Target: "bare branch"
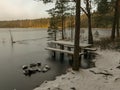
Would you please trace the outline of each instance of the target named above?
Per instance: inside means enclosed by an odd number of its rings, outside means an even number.
[[[88,15],[88,14],[86,10],[84,8],[80,7],[82,11],[86,14],[87,17]]]

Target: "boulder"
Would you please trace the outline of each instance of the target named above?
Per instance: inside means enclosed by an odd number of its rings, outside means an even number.
[[[23,70],[28,69],[28,66],[27,65],[23,65],[22,68]]]

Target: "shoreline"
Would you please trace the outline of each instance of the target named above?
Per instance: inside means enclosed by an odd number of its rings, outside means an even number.
[[[96,66],[95,68],[85,69],[80,69],[80,71],[78,72],[72,71],[72,69],[69,69],[67,73],[67,74],[56,77],[56,79],[52,81],[46,81],[43,83],[38,87],[33,90],[119,90],[120,86],[120,69],[118,68],[120,65],[120,52],[113,51],[107,50],[104,51],[97,51],[98,55],[99,54],[95,60],[94,59]]]

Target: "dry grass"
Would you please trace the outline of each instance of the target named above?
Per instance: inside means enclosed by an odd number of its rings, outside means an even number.
[[[109,38],[101,38],[100,41],[95,41],[94,44],[95,46],[100,48],[101,49],[109,49],[120,50],[120,38],[115,39],[114,41]]]

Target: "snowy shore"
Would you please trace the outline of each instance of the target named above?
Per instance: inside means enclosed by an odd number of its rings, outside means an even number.
[[[80,71],[78,72],[72,71],[72,69],[69,69],[67,72],[67,74],[56,77],[56,80],[52,81],[46,81],[41,85],[35,89],[33,90],[120,90],[120,52],[106,50],[104,51],[97,51],[98,55],[99,54],[95,60],[94,59],[96,67],[95,68],[85,69],[80,69]]]

